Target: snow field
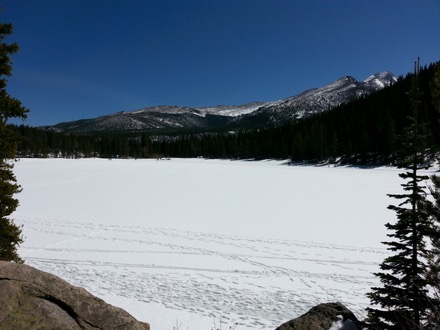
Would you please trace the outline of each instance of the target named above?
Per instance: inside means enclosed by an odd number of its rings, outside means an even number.
[[[391,168],[368,169],[323,167],[285,166],[279,161],[256,162],[194,159],[151,160],[53,159],[21,159],[13,168],[24,191],[18,195],[21,204],[13,216],[17,224],[23,224],[25,240],[19,251],[28,264],[57,275],[126,310],[139,319],[151,323],[152,329],[169,330],[181,323],[181,329],[211,329],[215,325],[224,329],[274,329],[282,323],[305,312],[317,303],[341,301],[361,318],[368,303],[365,293],[378,282],[372,274],[387,254],[380,242],[387,238],[384,223],[396,217],[385,207],[392,202],[385,194],[400,192],[399,170]]]

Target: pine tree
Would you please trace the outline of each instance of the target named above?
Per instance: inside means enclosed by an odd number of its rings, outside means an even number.
[[[431,283],[431,287],[434,297],[429,316],[429,322],[433,328],[438,329],[440,328],[440,176],[434,174],[431,178],[432,186],[430,186],[430,192],[434,200],[430,209],[430,213],[435,225],[435,235],[432,240],[432,250],[429,256],[429,267],[427,275]],[[432,101],[435,108],[440,112],[440,64],[436,64],[436,69],[432,83]],[[440,158],[438,160],[440,164]]]
[[[437,111],[440,113],[440,62],[437,62],[435,66],[435,70],[433,79],[431,83],[432,102]]]
[[[430,282],[431,292],[433,292],[433,297],[428,317],[429,323],[433,329],[440,329],[440,176],[434,174],[431,178],[432,186],[429,188],[434,201],[431,205],[430,209],[430,215],[434,221],[435,226],[434,228],[435,232],[432,238],[432,249],[428,257],[428,266],[427,277]]]
[[[8,24],[0,23],[0,260],[22,262],[16,251],[17,247],[22,241],[21,228],[15,225],[12,220],[8,218],[15,210],[18,205],[18,200],[14,198],[14,194],[19,193],[21,189],[17,182],[12,170],[14,165],[10,161],[15,158],[16,146],[14,135],[7,125],[8,118],[26,118],[27,109],[22,106],[20,101],[10,96],[5,89],[7,84],[6,76],[11,76],[12,70],[12,63],[10,56],[18,51],[18,44],[6,44],[3,39],[12,33],[12,25]]]
[[[398,220],[395,224],[386,223],[386,228],[393,232],[387,235],[393,240],[384,243],[394,255],[385,259],[379,268],[383,271],[375,274],[381,281],[383,287],[374,287],[368,295],[373,306],[378,304],[381,308],[367,308],[368,314],[368,321],[373,329],[395,329],[403,330],[422,329],[426,325],[428,317],[428,311],[432,303],[428,290],[430,280],[426,277],[427,257],[430,252],[426,244],[433,234],[433,226],[428,210],[429,203],[426,198],[426,193],[422,185],[429,177],[420,174],[419,170],[426,167],[426,148],[424,144],[423,126],[418,123],[418,111],[421,93],[418,89],[418,80],[419,67],[418,62],[415,67],[413,86],[409,95],[412,104],[413,114],[410,125],[405,131],[402,166],[406,171],[398,175],[406,182],[402,185],[404,194],[393,194],[389,196],[402,202],[398,206],[390,205],[388,208],[396,212]]]

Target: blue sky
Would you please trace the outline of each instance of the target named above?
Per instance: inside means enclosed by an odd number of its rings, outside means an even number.
[[[440,60],[440,0],[227,0],[3,0],[0,21],[13,23],[15,33],[6,41],[19,43],[20,52],[13,57],[14,71],[7,88],[10,94],[19,99],[31,110],[26,123],[32,126],[44,125],[92,117],[156,105],[204,106],[241,104],[253,101],[271,101],[298,94],[304,90],[324,85],[346,75],[362,80],[377,72],[388,70],[400,76],[411,71],[416,58],[420,55],[422,66]]]

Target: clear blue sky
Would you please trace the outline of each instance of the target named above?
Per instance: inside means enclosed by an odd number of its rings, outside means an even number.
[[[253,101],[271,101],[298,94],[304,90],[324,85],[346,75],[362,80],[374,73],[387,70],[399,76],[412,71],[414,61],[420,55],[422,66],[440,60],[440,0],[167,0],[3,0],[0,21],[14,24],[14,34],[6,41],[19,43],[20,52],[13,57],[14,71],[7,88],[10,94],[19,99],[31,110],[26,123],[33,126],[51,124],[158,105],[201,106],[242,104]]]

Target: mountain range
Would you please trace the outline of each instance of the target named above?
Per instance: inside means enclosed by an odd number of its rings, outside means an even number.
[[[68,133],[81,133],[111,131],[150,131],[188,129],[206,129],[221,128],[226,129],[249,128],[261,128],[273,125],[279,125],[292,120],[303,118],[329,110],[339,105],[379,90],[396,82],[397,78],[390,72],[382,72],[372,75],[363,81],[358,81],[350,76],[346,76],[322,87],[308,90],[294,96],[271,102],[254,102],[236,106],[188,107],[174,106],[153,106],[134,111],[125,111],[94,118],[61,123],[51,126],[45,126],[41,128]]]

